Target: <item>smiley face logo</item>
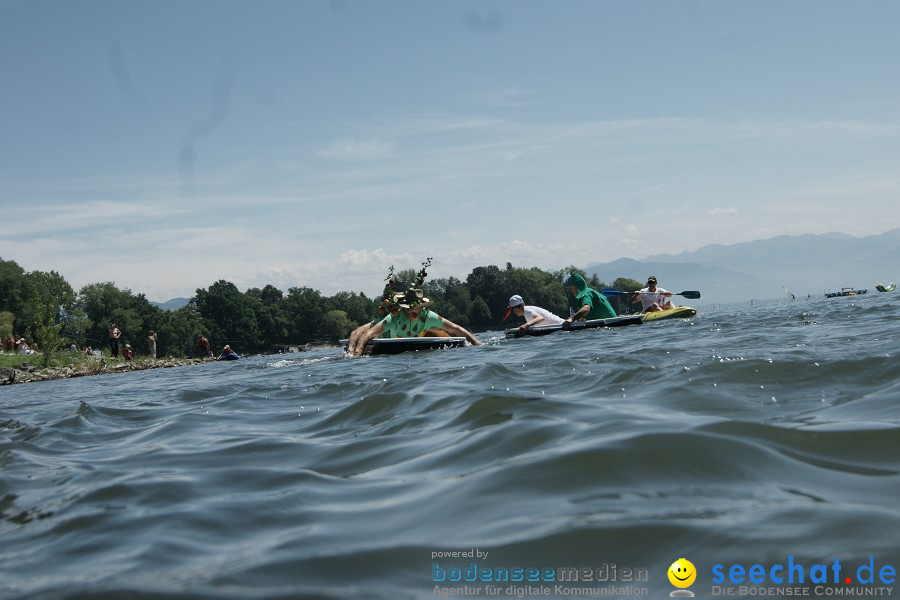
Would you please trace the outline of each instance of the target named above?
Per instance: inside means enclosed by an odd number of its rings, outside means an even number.
[[[676,587],[681,588],[687,588],[694,583],[697,574],[694,565],[689,561],[684,558],[679,558],[668,568],[668,577],[671,584]]]

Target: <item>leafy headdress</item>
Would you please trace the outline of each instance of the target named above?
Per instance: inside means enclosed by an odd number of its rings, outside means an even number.
[[[386,283],[383,290],[381,301],[381,305],[388,309],[396,307],[397,303],[395,299],[398,294],[402,294],[402,282],[396,277],[393,265],[390,265],[388,276],[384,280]]]
[[[422,264],[422,267],[418,273],[414,285],[404,292],[394,295],[394,300],[400,308],[412,308],[429,305],[431,302],[424,294],[422,287],[427,276],[427,268],[432,264],[432,258],[428,257]]]

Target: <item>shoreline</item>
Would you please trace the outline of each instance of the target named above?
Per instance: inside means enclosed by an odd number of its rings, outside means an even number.
[[[117,360],[109,362],[104,359],[94,359],[76,366],[56,366],[46,367],[30,364],[24,364],[18,367],[0,367],[0,386],[66,379],[88,376],[103,375],[164,368],[170,368],[216,362],[213,358],[160,358],[154,359],[146,358],[129,361]]]

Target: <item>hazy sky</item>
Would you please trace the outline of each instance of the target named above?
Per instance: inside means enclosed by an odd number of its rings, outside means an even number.
[[[330,295],[339,290],[379,293],[388,267],[417,268],[424,257],[435,257],[431,275],[464,277],[477,265],[495,264],[552,269],[792,234],[838,231],[863,236],[900,227],[900,1],[801,1],[398,1],[0,0],[0,256],[30,270],[57,270],[75,287],[107,280],[161,302],[226,278],[240,288],[310,286]]]

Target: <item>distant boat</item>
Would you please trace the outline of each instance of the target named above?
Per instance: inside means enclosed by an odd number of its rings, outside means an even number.
[[[838,292],[832,292],[826,288],[825,293],[825,297],[829,298],[860,295],[867,294],[868,290],[867,289],[857,290],[852,287],[844,287]]]
[[[896,285],[892,282],[886,285],[886,286],[880,283],[875,286],[879,292],[890,292],[895,290]]]

